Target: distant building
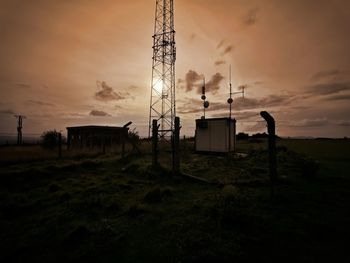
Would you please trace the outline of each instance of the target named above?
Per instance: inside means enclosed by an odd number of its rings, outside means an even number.
[[[126,141],[129,129],[126,127],[99,126],[98,126],[89,126],[67,127],[67,143],[68,149],[92,149],[96,148],[109,147],[121,144]]]
[[[195,142],[195,150],[198,152],[218,152],[225,153],[230,152],[235,150],[236,140],[236,120],[228,118],[212,118],[208,119],[196,119]]]

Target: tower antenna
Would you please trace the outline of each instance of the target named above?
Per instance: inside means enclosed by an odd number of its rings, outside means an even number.
[[[149,119],[149,138],[151,135],[151,128],[152,120],[155,119],[160,122],[160,129],[158,130],[158,134],[161,139],[166,140],[171,136],[174,131],[174,123],[176,114],[175,99],[175,68],[176,52],[175,41],[174,18],[173,0],[156,0],[155,22],[153,40],[152,74]]]
[[[231,75],[231,66],[230,64],[229,71],[229,89],[230,87],[229,99],[226,101],[228,102],[230,106],[229,117],[231,120],[232,112],[232,101],[233,103],[232,94],[232,84],[231,80],[232,82]]]
[[[18,119],[17,132],[17,144],[20,145],[22,144],[22,133],[23,123],[23,119],[27,118],[25,117],[27,116],[19,115],[13,115]]]

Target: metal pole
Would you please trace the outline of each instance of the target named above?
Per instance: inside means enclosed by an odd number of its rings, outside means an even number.
[[[157,120],[154,119],[152,123],[152,163],[153,167],[159,166],[158,165],[158,127]]]
[[[178,172],[179,174],[180,166],[180,149],[179,145],[180,139],[180,119],[179,117],[175,117],[175,126],[174,135],[173,160],[173,173],[177,174]]]
[[[259,114],[266,120],[268,127],[268,138],[269,158],[269,172],[271,183],[271,197],[275,196],[274,195],[274,185],[277,178],[277,167],[276,146],[275,126],[275,122],[274,118],[268,113],[269,112],[263,111]]]

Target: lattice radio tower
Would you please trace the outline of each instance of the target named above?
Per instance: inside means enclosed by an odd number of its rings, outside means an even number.
[[[153,52],[151,92],[149,120],[149,136],[150,138],[152,120],[154,119],[158,120],[159,127],[158,134],[161,139],[166,139],[170,137],[174,131],[175,109],[175,68],[176,52],[175,41],[174,18],[173,0],[156,0],[155,22],[153,40]]]

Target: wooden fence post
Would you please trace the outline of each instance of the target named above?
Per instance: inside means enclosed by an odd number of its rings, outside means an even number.
[[[273,117],[267,112],[263,111],[259,114],[266,120],[268,127],[268,138],[269,158],[269,172],[271,183],[271,197],[273,197],[274,193],[274,187],[277,177],[277,165],[276,148],[276,144],[275,125],[275,121]]]
[[[152,163],[153,167],[159,166],[158,165],[158,127],[157,120],[153,120],[152,123]]]

